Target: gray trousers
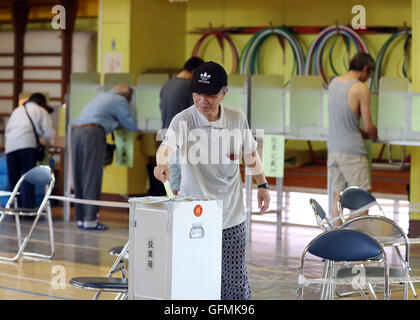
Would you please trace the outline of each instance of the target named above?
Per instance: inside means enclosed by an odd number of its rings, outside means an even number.
[[[106,134],[103,128],[99,127],[85,127],[73,129],[71,140],[71,148],[74,190],[76,199],[100,200],[102,181],[103,169],[106,145]],[[94,221],[98,219],[99,206],[75,204],[75,216],[77,221]]]

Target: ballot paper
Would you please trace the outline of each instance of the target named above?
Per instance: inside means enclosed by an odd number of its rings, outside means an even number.
[[[164,196],[144,196],[146,197],[132,198],[135,199],[140,203],[146,205],[161,203],[167,201],[168,201],[168,197]],[[1,197],[1,192],[0,195]]]
[[[174,195],[171,188],[169,184],[169,181],[167,180],[163,183],[168,197],[169,199],[173,199],[174,197]]]

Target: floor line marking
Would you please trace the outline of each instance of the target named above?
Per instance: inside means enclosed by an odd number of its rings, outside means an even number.
[[[51,281],[44,280],[40,279],[25,277],[17,275],[8,274],[2,273],[0,273],[0,277],[1,276],[18,279],[19,280],[25,280],[38,282],[42,283],[49,284],[51,285]],[[68,285],[70,284],[65,283],[64,285],[71,288],[72,286]]]
[[[80,230],[72,230],[61,228],[57,228],[53,226],[54,232],[54,233],[57,231],[81,234],[87,235],[86,231]],[[41,225],[43,224],[37,224],[35,228],[35,230],[44,230],[48,231],[50,229],[46,226]],[[110,234],[106,234],[106,237],[109,238],[121,239],[124,237],[122,236]],[[95,233],[94,231],[89,233],[89,235],[96,236],[101,236],[105,235],[104,233],[96,232]],[[21,222],[21,227],[24,228],[30,229],[31,225],[30,224],[22,223],[22,220]],[[1,224],[7,225],[11,225],[15,226],[15,222],[4,222]],[[128,231],[128,223],[126,227]],[[112,226],[114,224],[108,224]]]
[[[77,248],[94,250],[99,251],[104,251],[104,249],[102,248],[86,246],[68,243],[59,242],[55,241],[55,245],[68,247],[72,247]],[[31,238],[28,243],[35,242],[40,243],[49,244],[49,240],[47,240],[35,239]],[[16,237],[4,235],[1,235],[0,238],[3,238],[16,240]],[[127,241],[127,238],[125,238],[125,241]]]
[[[48,297],[56,299],[65,300],[73,300],[75,299],[61,297],[48,295],[46,294],[39,293],[25,290],[18,289],[1,286],[0,285],[0,289],[9,290],[21,293],[25,293],[39,296]]]

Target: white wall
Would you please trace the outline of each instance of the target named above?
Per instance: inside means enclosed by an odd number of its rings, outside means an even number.
[[[88,31],[76,31],[73,35],[72,62],[72,72],[96,72],[97,42],[97,36],[96,32]],[[25,53],[34,53],[38,52],[61,53],[61,31],[26,31],[24,42]],[[41,92],[48,93],[48,96],[57,98],[61,97],[61,83],[23,83],[23,92],[31,93],[36,91]],[[61,70],[23,70],[23,79],[61,79]],[[61,57],[24,57],[24,66],[61,66]],[[14,49],[14,36],[12,31],[0,32],[0,53],[13,53]],[[13,96],[13,84],[0,82],[0,96]],[[11,113],[13,109],[12,100],[4,100],[0,99],[0,113]],[[14,57],[0,57],[0,66],[13,66],[14,61]],[[13,70],[0,70],[0,79],[13,79]],[[58,111],[51,114],[53,121],[55,127],[58,122]],[[4,128],[7,122],[7,118],[0,118],[0,131]],[[60,101],[50,101],[50,105],[56,108],[60,107]],[[4,137],[0,133],[0,148],[3,144]]]

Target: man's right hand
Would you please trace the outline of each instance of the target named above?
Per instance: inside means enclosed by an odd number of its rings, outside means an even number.
[[[154,175],[159,181],[164,182],[167,180],[169,181],[169,169],[168,165],[162,165],[158,164],[154,169]]]

